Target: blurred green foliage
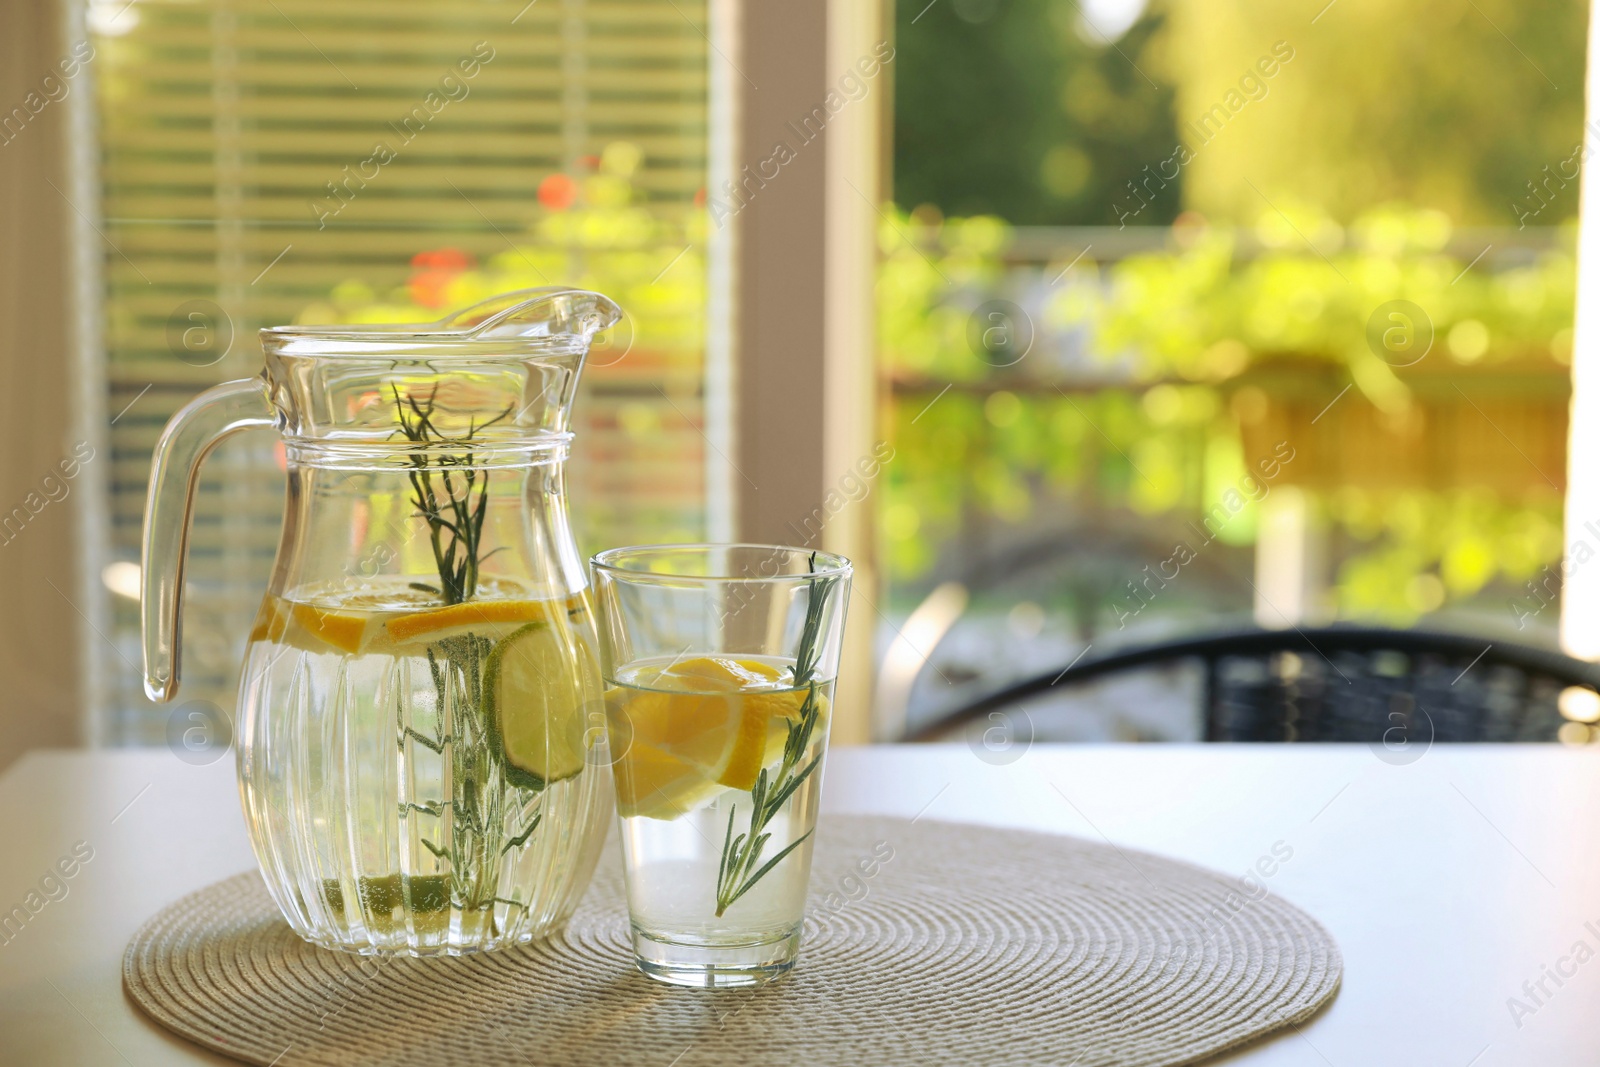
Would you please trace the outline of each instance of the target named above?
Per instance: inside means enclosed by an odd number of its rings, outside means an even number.
[[[1195,225],[1175,230],[1175,250],[1123,258],[1108,274],[1107,288],[1077,287],[1062,291],[1046,308],[1048,322],[1093,326],[1094,351],[1106,359],[1132,355],[1132,373],[1145,380],[1224,381],[1260,359],[1290,354],[1343,364],[1366,397],[1385,411],[1406,405],[1410,391],[1392,367],[1369,347],[1366,328],[1374,309],[1390,300],[1409,300],[1424,310],[1447,357],[1463,365],[1530,356],[1569,360],[1576,277],[1570,229],[1557,249],[1539,251],[1532,263],[1500,270],[1476,268],[1446,250],[1452,227],[1444,213],[1389,206],[1368,211],[1347,229],[1314,210],[1292,207],[1263,213],[1253,231]],[[1237,254],[1244,237],[1260,249],[1246,259]]]
[[[930,5],[909,2],[895,5],[894,199],[910,205],[931,204],[952,215],[998,214],[1020,225],[1108,224],[1117,221],[1113,204],[1144,165],[1169,156],[1175,140],[1172,87],[1152,84],[1129,60],[1139,63],[1162,22],[1160,15],[1142,17],[1112,48],[1079,22],[1077,4],[1066,0],[946,0]],[[1182,204],[1175,188],[1160,205],[1138,217],[1140,225],[1170,222]]]
[[[1333,494],[1332,508],[1350,551],[1339,570],[1335,592],[1338,612],[1343,618],[1372,618],[1404,625],[1440,608],[1472,598],[1497,579],[1504,583],[1506,595],[1526,599],[1522,586],[1562,556],[1562,501],[1553,491],[1539,485],[1521,499],[1504,499],[1482,490],[1431,491],[1423,488],[1377,494],[1350,487]],[[1489,604],[1494,612],[1506,611],[1503,599]],[[1509,623],[1516,615],[1509,613],[1502,617]]]
[[[1466,374],[1507,361],[1541,364],[1553,375],[1570,356],[1575,264],[1566,240],[1510,268],[1474,267],[1448,250],[1452,227],[1441,213],[1391,206],[1366,213],[1347,229],[1305,208],[1266,213],[1252,231],[1181,225],[1168,248],[1105,265],[1082,258],[1037,309],[1043,329],[1034,354],[1014,367],[994,368],[973,347],[969,320],[980,303],[1028,281],[1007,275],[1001,261],[1010,232],[997,218],[949,219],[895,215],[880,229],[879,346],[894,388],[892,419],[896,452],[883,524],[892,581],[914,582],[933,571],[942,548],[973,542],[974,523],[1024,524],[1049,507],[1174,521],[1199,515],[1246,472],[1235,395],[1254,367],[1287,357],[1325,361],[1342,369],[1380,411],[1401,413],[1413,402],[1412,387],[1365,344],[1366,323],[1376,305],[1398,297],[1425,307],[1437,330],[1436,351]],[[1400,623],[1479,594],[1495,580],[1518,586],[1561,553],[1561,500],[1542,483],[1511,499],[1478,489],[1418,486],[1401,491],[1353,485],[1322,495],[1321,509],[1335,525],[1338,614]],[[1051,351],[1078,337],[1101,369],[1099,386],[1051,365]],[[1224,543],[1249,544],[1256,534],[1249,506],[1221,532]],[[1056,278],[1064,263],[1044,266],[1042,278]]]
[[[1543,180],[1543,168],[1566,159],[1584,136],[1584,78],[1588,4],[1580,0],[1342,0],[1289,5],[1277,0],[1161,0],[1166,22],[1146,69],[1176,85],[1179,129],[1212,107],[1279,40],[1294,48],[1295,58],[1267,83],[1269,94],[1240,111],[1186,168],[1185,206],[1217,219],[1245,224],[1271,203],[1295,197],[1346,223],[1385,201],[1404,201],[1444,212],[1458,225],[1518,226],[1514,202],[1532,200],[1527,182]],[[1577,215],[1577,183],[1558,189],[1534,225],[1550,226]]]
[[[1248,223],[1269,202],[1295,196],[1346,223],[1381,202],[1404,201],[1441,210],[1462,225],[1518,225],[1518,203],[1540,209],[1535,225],[1555,225],[1577,214],[1577,182],[1556,180],[1538,200],[1528,183],[1542,183],[1582,139],[1587,4],[1579,0],[1520,3],[1516,0],[1339,0],[1334,4],[1284,4],[1277,0],[1152,0],[1130,30],[1112,43],[1081,23],[1078,4],[1064,0],[946,0],[896,5],[894,199],[906,205],[931,204],[951,215],[994,214],[1019,225],[1098,225],[1118,222],[1117,203],[1132,203],[1129,187],[1185,144],[1195,156],[1130,224],[1166,224],[1187,208],[1221,221]],[[1294,56],[1268,79],[1254,76],[1280,43]],[[1231,112],[1219,131],[1197,132],[1193,125],[1219,104]]]

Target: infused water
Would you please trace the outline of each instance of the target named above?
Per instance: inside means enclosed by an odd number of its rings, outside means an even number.
[[[610,794],[592,623],[586,595],[541,599],[510,579],[485,579],[473,600],[442,606],[437,592],[397,578],[378,578],[351,589],[311,588],[265,598],[251,635],[242,691],[240,783],[258,857],[281,909],[304,937],[329,947],[422,954],[457,953],[531,939],[565,918],[586,886],[604,837],[592,829],[605,818]]]
[[[618,672],[606,694],[630,905],[636,934],[681,945],[763,947],[796,939],[805,899],[834,681],[793,684],[794,660],[763,656],[704,656],[636,663]]]

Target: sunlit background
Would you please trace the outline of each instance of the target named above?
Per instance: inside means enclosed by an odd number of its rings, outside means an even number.
[[[877,284],[880,434],[895,451],[855,506],[872,508],[885,584],[877,638],[877,735],[891,738],[1007,681],[1098,652],[1206,629],[1351,620],[1462,629],[1553,646],[1559,606],[1549,569],[1561,556],[1578,197],[1573,147],[1582,145],[1583,4],[1349,0],[1318,6],[1191,0],[911,0],[894,10],[886,129],[892,131]],[[97,59],[115,562],[106,569],[123,663],[137,663],[136,560],[150,450],[166,418],[199,389],[259,368],[255,329],[280,322],[424,321],[495,292],[561,280],[612,294],[631,316],[597,351],[579,401],[572,492],[582,547],[708,536],[708,343],[711,44],[705,0],[456,0],[403,10],[349,0],[237,4],[222,0],[96,1],[89,14]],[[232,442],[206,469],[194,543],[185,692],[231,708],[238,655],[277,541],[282,454],[267,436]],[[1058,736],[1084,739],[1193,737],[1193,719],[1156,678],[1055,724]],[[118,667],[101,741],[159,740],[166,718],[141,696],[135,670]],[[1403,320],[1373,310],[1403,299]]]
[[[888,638],[879,712],[891,734],[1020,678],[1096,653],[1195,632],[1351,620],[1452,629],[1555,645],[1571,361],[1578,147],[1585,143],[1582,88],[1586,15],[1583,5],[1342,0],[1328,5],[1096,2],[953,0],[897,9],[894,190],[901,214],[882,231],[879,324],[888,431],[898,450],[879,509],[892,606],[913,625]],[[1168,694],[1164,679],[1135,680],[1052,725],[1053,736],[1077,739],[1195,738],[1192,701]],[[1423,310],[1412,346],[1393,351],[1368,336],[1374,310],[1397,298]],[[993,352],[974,347],[974,317],[999,328]]]

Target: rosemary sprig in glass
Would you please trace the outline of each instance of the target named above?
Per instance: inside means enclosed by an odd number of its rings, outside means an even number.
[[[788,722],[785,748],[777,773],[771,777],[763,767],[751,792],[751,811],[748,829],[734,837],[733,830],[737,808],[731,804],[718,876],[716,917],[722,917],[726,910],[810,836],[809,830],[762,864],[762,853],[772,835],[765,830],[784,805],[821,764],[821,754],[800,768],[820,717],[816,668],[821,651],[820,642],[823,613],[838,576],[813,578],[809,584],[806,616],[799,640],[792,677],[795,688],[806,687],[806,695],[796,717]],[[816,571],[816,553],[809,560],[810,571]]]
[[[438,589],[416,582],[416,588],[440,594],[447,606],[468,601],[477,592],[479,566],[487,556],[481,554],[482,530],[487,511],[489,471],[476,469],[471,443],[478,432],[511,415],[511,408],[480,425],[473,421],[464,435],[451,436],[438,429],[433,421],[437,389],[420,402],[409,392],[403,399],[397,389],[392,386],[400,429],[407,440],[420,445],[443,443],[460,446],[466,451],[432,458],[428,452],[411,452],[409,477],[414,495],[411,502],[428,525],[432,550],[442,586]],[[436,490],[435,474],[442,485]]]

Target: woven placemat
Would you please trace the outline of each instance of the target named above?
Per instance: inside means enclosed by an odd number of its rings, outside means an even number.
[[[317,948],[300,940],[280,918],[256,873],[239,875],[184,898],[152,918],[130,942],[123,965],[129,997],[160,1024],[213,1050],[260,1065],[527,1065],[602,1067],[914,1064],[1160,1067],[1192,1063],[1312,1015],[1335,994],[1342,968],[1337,946],[1316,921],[1272,895],[1250,899],[1242,882],[1171,860],[1068,837],[933,822],[825,816],[819,829],[807,931],[797,969],[782,981],[756,990],[708,992],[660,986],[632,969],[616,842],[610,842],[593,887],[563,933],[538,944],[464,958],[368,959]]]

